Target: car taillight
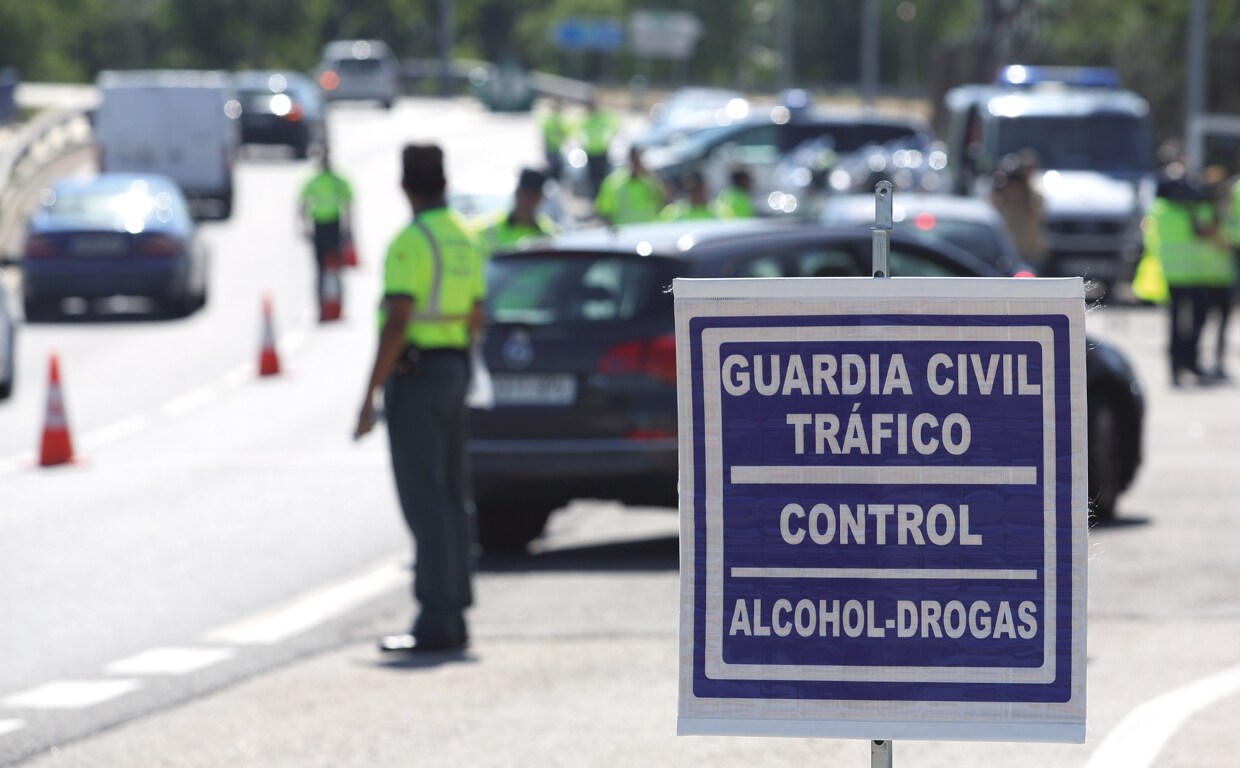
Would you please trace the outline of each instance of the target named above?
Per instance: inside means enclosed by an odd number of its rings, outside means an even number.
[[[1023,278],[1032,278],[1037,276],[1031,271],[1027,270],[1020,270],[1015,273],[1012,277]]]
[[[616,345],[607,350],[599,361],[596,368],[598,373],[613,375],[642,375],[663,383],[676,383],[675,338],[673,334],[666,334],[655,338],[630,341]]]
[[[334,70],[326,70],[319,76],[319,84],[322,89],[328,91],[334,91],[338,86],[340,81],[339,76]]]
[[[36,259],[48,257],[55,255],[55,247],[50,239],[41,235],[30,235],[26,241],[24,251],[25,258],[30,259]]]
[[[300,104],[294,103],[290,107],[288,111],[283,117],[286,120],[296,122],[300,121],[304,115],[304,111]]]
[[[141,238],[138,248],[138,253],[143,256],[152,257],[168,257],[175,256],[181,253],[182,249],[180,241],[173,237],[165,235],[153,234]]]

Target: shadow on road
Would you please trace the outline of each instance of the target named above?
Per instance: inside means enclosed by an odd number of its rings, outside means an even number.
[[[356,664],[360,666],[393,671],[427,669],[442,666],[448,664],[472,664],[477,663],[481,660],[468,651],[454,652],[397,655],[376,660],[355,660]]]
[[[1152,520],[1148,516],[1134,515],[1130,514],[1120,517],[1115,517],[1109,520],[1093,523],[1091,523],[1089,529],[1091,533],[1128,528],[1145,526],[1151,524]]]
[[[679,538],[673,535],[619,542],[565,548],[519,555],[483,555],[478,561],[478,570],[482,572],[499,573],[534,571],[662,571],[677,570],[679,562]]]

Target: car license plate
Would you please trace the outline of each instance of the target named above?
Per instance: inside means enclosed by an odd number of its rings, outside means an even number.
[[[69,245],[69,251],[72,256],[83,257],[115,257],[129,255],[129,239],[126,235],[103,234],[97,235],[81,235],[73,237]]]
[[[493,375],[493,385],[494,401],[497,406],[568,406],[575,402],[577,385],[576,378],[570,374],[524,374],[504,375]]]

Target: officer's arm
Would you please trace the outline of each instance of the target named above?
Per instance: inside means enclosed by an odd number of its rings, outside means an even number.
[[[482,338],[484,322],[484,302],[475,302],[470,312],[469,321],[469,331],[471,343],[476,344],[480,343]]]
[[[374,398],[400,357],[404,346],[406,327],[412,315],[413,309],[413,298],[407,295],[390,295],[385,296],[385,320],[380,333],[378,347],[363,400],[354,437],[360,437],[370,431],[374,422]]]

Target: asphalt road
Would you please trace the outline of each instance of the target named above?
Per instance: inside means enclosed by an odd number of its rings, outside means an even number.
[[[407,101],[389,114],[362,105],[333,112],[334,163],[355,185],[358,245],[362,266],[346,275],[345,321],[319,327],[314,301],[311,249],[295,230],[297,193],[313,166],[260,151],[240,163],[235,218],[202,228],[212,256],[208,307],[183,321],[145,316],[141,307],[20,328],[16,394],[0,406],[0,660],[0,721],[5,719],[3,700],[51,680],[90,678],[107,665],[153,647],[184,644],[297,593],[407,553],[409,542],[394,499],[382,433],[354,445],[350,438],[375,342],[380,262],[386,244],[411,216],[399,189],[399,148],[407,141],[436,139],[444,143],[454,187],[482,191],[511,191],[519,168],[541,154],[532,123],[483,116],[473,102]],[[58,354],[66,407],[79,463],[45,471],[32,467],[43,419],[48,356]],[[271,296],[284,375],[270,380],[256,378],[261,326],[261,300]],[[74,729],[53,723],[48,743],[73,735]],[[88,715],[79,731],[99,726]]]
[[[358,189],[362,268],[348,275],[345,322],[326,328],[313,322],[308,248],[293,232],[293,197],[308,165],[263,157],[243,164],[237,218],[207,231],[215,258],[209,308],[183,321],[118,320],[34,325],[22,329],[19,392],[0,412],[0,764],[43,753],[32,765],[385,765],[417,760],[425,765],[862,765],[868,745],[847,741],[674,738],[677,591],[676,515],[584,501],[557,515],[533,558],[483,562],[469,663],[393,668],[376,659],[369,639],[408,621],[407,542],[390,485],[382,434],[355,445],[347,440],[373,340],[381,247],[408,215],[396,193],[396,151],[406,139],[439,138],[447,145],[451,177],[464,188],[510,184],[520,163],[536,159],[537,137],[527,117],[486,116],[467,103],[407,100],[392,115],[356,108],[336,113],[336,159]],[[1151,308],[1119,307],[1092,311],[1088,329],[1128,353],[1148,391],[1146,465],[1119,507],[1119,520],[1090,532],[1088,738],[1085,746],[898,742],[895,763],[923,766],[1235,766],[1240,764],[1240,560],[1236,502],[1240,479],[1240,387],[1170,388],[1165,375],[1163,314]],[[46,355],[60,352],[70,418],[84,459],[76,466],[44,472],[28,466],[42,417]],[[287,375],[256,381],[260,296],[273,295]],[[1240,344],[1232,340],[1230,363],[1240,373]]]

